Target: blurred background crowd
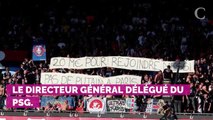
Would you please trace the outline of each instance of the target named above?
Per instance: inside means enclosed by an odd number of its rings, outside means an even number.
[[[194,10],[201,5],[208,7],[207,4],[197,1],[170,0],[151,1],[145,0],[141,1],[137,0],[119,0],[116,2],[112,0],[87,1],[75,0],[70,1],[66,0],[27,1],[23,0],[16,1],[9,0],[5,1],[0,1],[0,50],[5,51],[9,50],[12,51],[27,51],[26,55],[26,59],[21,59],[24,61],[11,61],[15,58],[17,58],[18,54],[11,54],[12,60],[8,61],[4,60],[0,61],[6,68],[0,71],[0,77],[1,82],[0,95],[0,108],[5,110],[5,99],[7,95],[5,90],[6,84],[40,84],[40,72],[61,72],[65,73],[70,72],[106,76],[112,76],[124,74],[130,74],[143,76],[141,82],[151,84],[162,83],[165,79],[171,81],[171,83],[185,83],[191,86],[190,95],[184,96],[172,96],[172,100],[170,105],[174,108],[176,112],[190,112],[213,113],[213,46],[213,22],[211,16],[210,10],[199,15],[206,15],[206,19],[198,20],[194,15]],[[163,71],[158,72],[134,71],[106,68],[81,70],[56,69],[52,70],[48,68],[50,58],[59,56],[66,57],[101,56],[112,56],[114,55],[153,58],[173,61],[177,59],[184,60],[195,60],[195,72],[191,73],[175,75],[168,67]],[[39,108],[45,110],[86,110],[85,100],[90,96],[70,96],[73,98],[70,105],[67,100],[61,105],[52,105],[48,103],[47,107]],[[36,62],[31,59],[32,41],[36,39],[43,39],[46,45],[47,60],[42,62]],[[159,99],[163,96],[109,96],[112,97],[136,97],[137,111],[144,111],[149,98],[154,98]],[[12,66],[18,66],[14,72],[9,71]]]

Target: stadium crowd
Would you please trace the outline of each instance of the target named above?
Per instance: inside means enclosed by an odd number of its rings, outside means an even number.
[[[59,0],[42,2],[36,1],[25,1],[29,6],[25,6],[19,1],[0,1],[0,27],[1,34],[0,38],[0,42],[5,44],[0,44],[0,49],[11,49],[16,50],[23,49],[31,51],[31,44],[34,39],[43,39],[47,47],[47,60],[44,62],[36,62],[26,58],[20,65],[20,70],[13,75],[9,72],[9,68],[6,68],[6,73],[0,73],[1,86],[0,91],[0,108],[5,110],[4,102],[7,95],[5,91],[6,84],[40,84],[40,72],[60,72],[67,73],[67,72],[106,76],[111,76],[125,74],[142,75],[142,83],[154,84],[163,83],[165,79],[169,80],[173,83],[183,83],[190,84],[191,88],[191,93],[187,96],[173,96],[171,104],[174,108],[176,112],[190,112],[213,113],[213,75],[212,26],[207,19],[203,20],[197,20],[191,12],[190,6],[185,5],[180,1],[149,1],[140,2],[136,0],[130,1],[120,1],[120,3],[115,3],[112,1],[101,0],[94,4],[87,1],[83,4],[76,0],[72,2]],[[192,59],[196,60],[194,73],[182,74],[177,75],[172,72],[169,67],[162,71],[156,72],[134,71],[107,68],[80,70],[56,69],[49,69],[48,65],[50,58],[59,56],[66,57],[99,56],[111,56],[114,55],[138,57],[155,58],[166,60],[171,60],[182,59],[180,60]],[[67,100],[62,106],[49,104],[45,107],[39,109],[48,110],[78,110],[76,111],[86,110],[86,104],[85,100],[90,96],[73,96],[73,104],[68,105]],[[127,96],[116,96],[117,97],[136,97],[136,102],[138,107],[137,111],[145,111],[148,98],[162,99],[162,96]],[[8,11],[9,18],[3,11]],[[13,10],[10,13],[9,9]],[[30,13],[26,12],[27,9]],[[190,14],[187,16],[183,15]]]

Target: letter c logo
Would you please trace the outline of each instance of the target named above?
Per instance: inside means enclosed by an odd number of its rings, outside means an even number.
[[[203,17],[199,17],[198,14],[199,9],[200,10],[204,10],[205,12],[205,8],[203,7],[198,7],[194,12],[196,18],[201,20],[205,19],[205,14]]]

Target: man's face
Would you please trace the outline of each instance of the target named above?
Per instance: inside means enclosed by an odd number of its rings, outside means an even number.
[[[24,72],[25,76],[26,75],[28,71],[26,69]]]
[[[190,83],[190,87],[193,87],[194,86],[193,83]]]
[[[208,97],[207,94],[204,94],[204,98],[206,99]]]
[[[145,75],[144,78],[144,80],[148,80],[148,75]]]

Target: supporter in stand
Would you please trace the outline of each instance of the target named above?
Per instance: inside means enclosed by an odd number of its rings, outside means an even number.
[[[3,80],[3,76],[1,68],[0,71],[0,80]]]
[[[54,110],[54,106],[50,103],[47,103],[47,105],[44,109],[45,113],[46,112]]]
[[[210,108],[208,110],[209,113],[212,113],[213,111],[213,82],[212,82],[209,88],[212,90],[209,90],[209,95],[208,93],[209,99],[209,103],[210,101],[209,106]]]
[[[4,74],[3,75],[3,79],[7,81],[10,77],[11,78],[12,75],[11,74],[8,67],[6,67],[6,70]]]
[[[173,96],[172,101],[174,105],[174,112],[177,113],[181,113],[182,109],[180,108],[182,108],[182,104],[184,100],[183,101],[184,97],[185,96]]]
[[[76,110],[76,111],[81,112],[85,111],[84,110],[84,101],[80,99],[79,99],[77,103]]]
[[[160,71],[155,75],[154,82],[158,84],[163,84],[163,78],[164,80],[162,71]]]
[[[3,109],[4,105],[5,95],[5,90],[3,89],[6,89],[2,86],[4,85],[0,85],[0,109]]]
[[[194,83],[190,83],[190,95],[187,96],[188,103],[187,101],[188,105],[188,107],[192,109],[189,110],[192,110],[194,113],[196,110],[195,104],[196,105],[195,101],[195,97],[197,93],[196,87],[195,87]],[[189,107],[190,106],[192,107]]]
[[[173,80],[173,71],[170,69],[171,67],[169,64],[166,69],[165,68],[163,72],[164,78],[164,82],[167,83],[175,83],[171,80]]]
[[[66,111],[71,110],[71,106],[69,105],[67,99],[61,106],[61,110],[64,111]]]

